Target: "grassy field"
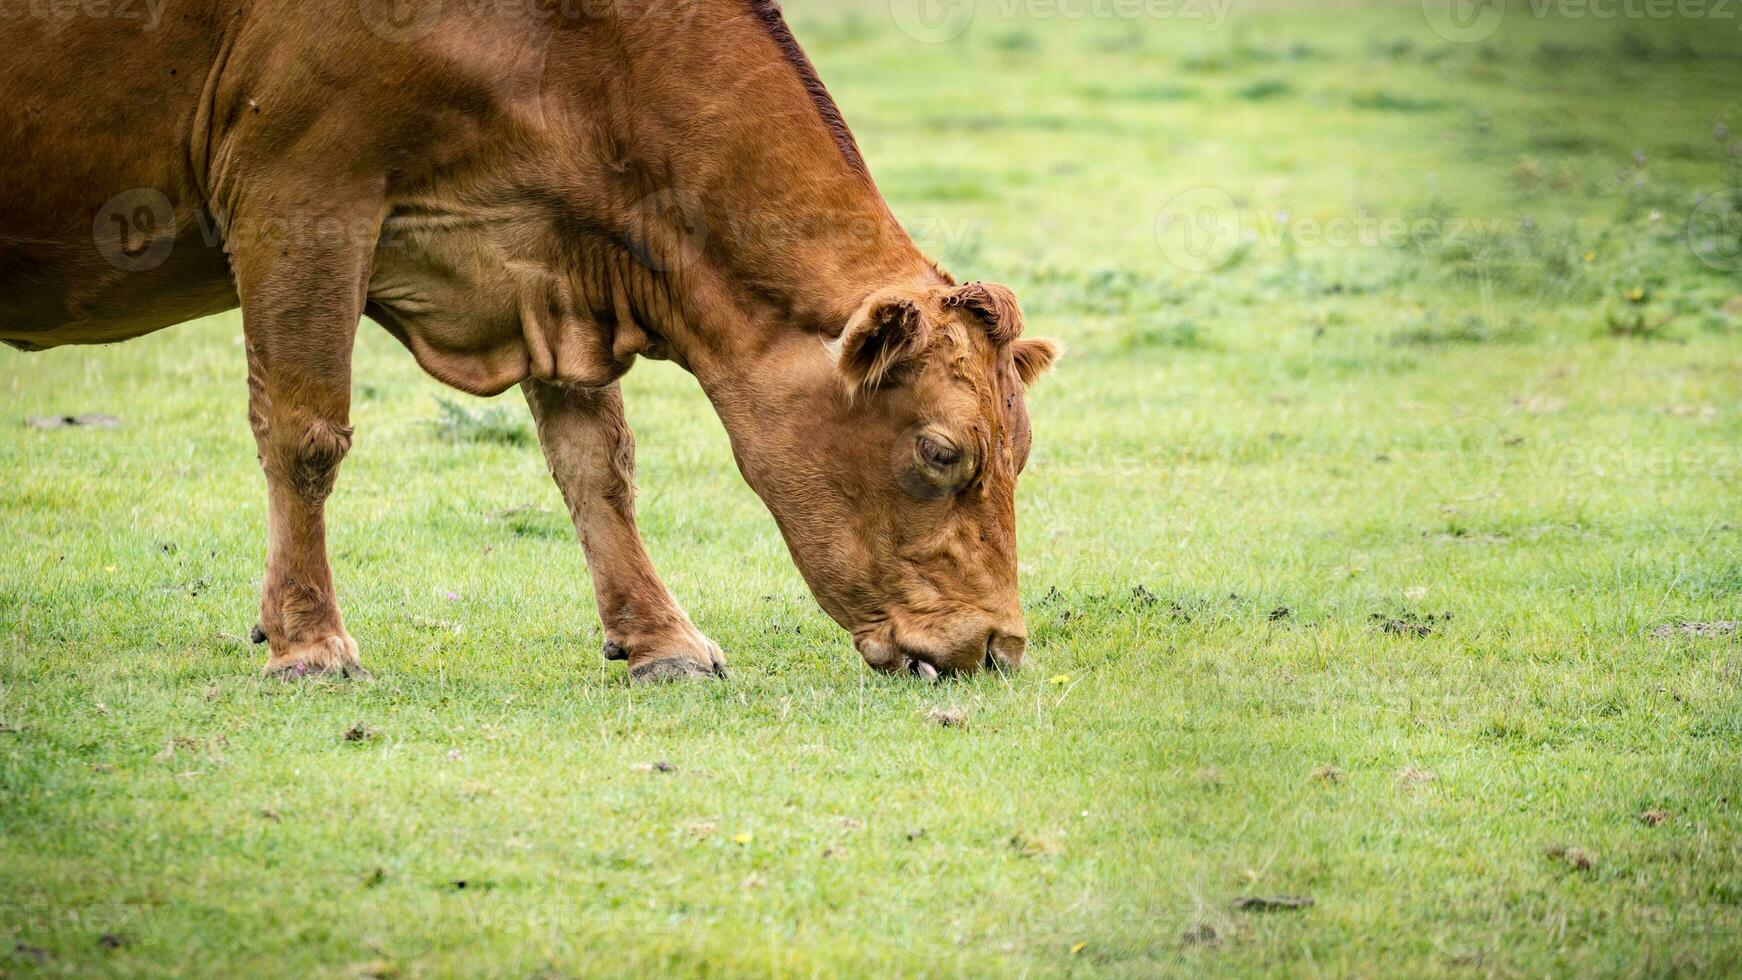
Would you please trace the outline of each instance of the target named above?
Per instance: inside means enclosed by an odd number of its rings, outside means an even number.
[[[1446,40],[1414,4],[1295,12],[1236,6],[1224,21],[1096,16],[986,4],[958,37],[934,44],[886,6],[790,2],[789,17],[843,106],[894,209],[954,273],[1013,284],[1035,333],[1062,337],[1073,352],[1032,397],[1037,442],[1020,501],[1030,669],[931,686],[871,674],[811,600],[693,381],[667,364],[641,364],[625,382],[640,443],[643,530],[670,585],[730,658],[730,683],[637,689],[605,662],[581,556],[515,395],[493,421],[469,398],[441,425],[443,393],[382,330],[359,339],[355,445],[329,509],[334,568],[349,624],[377,678],[363,683],[267,683],[250,644],[264,551],[264,492],[247,427],[239,319],[225,315],[118,347],[0,356],[0,974],[263,975],[1712,975],[1742,971],[1742,638],[1677,624],[1742,620],[1742,224],[1742,19],[1541,18],[1519,5],[1482,41]],[[121,428],[30,429],[27,415],[113,413]],[[1310,908],[1263,910],[1241,898],[1310,897]]]

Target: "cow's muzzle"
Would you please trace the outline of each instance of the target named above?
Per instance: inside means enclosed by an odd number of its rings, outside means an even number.
[[[1026,637],[1017,632],[990,629],[975,631],[957,642],[954,649],[935,647],[905,639],[898,641],[882,636],[867,635],[856,638],[855,645],[870,667],[885,673],[914,675],[928,681],[951,675],[972,673],[982,668],[1013,672],[1021,666],[1026,647]]]

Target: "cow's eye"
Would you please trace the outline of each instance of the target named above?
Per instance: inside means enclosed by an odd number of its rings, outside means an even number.
[[[967,483],[972,474],[973,467],[967,453],[943,435],[922,432],[897,444],[895,464],[898,482],[908,492],[921,500],[941,500],[954,493]]]
[[[928,466],[939,471],[947,471],[956,466],[962,459],[962,453],[959,449],[926,435],[920,435],[918,442],[919,455]]]

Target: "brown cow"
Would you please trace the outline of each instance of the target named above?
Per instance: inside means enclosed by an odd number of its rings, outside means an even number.
[[[25,350],[122,340],[240,305],[248,363],[249,414],[269,492],[269,539],[258,635],[270,644],[270,673],[359,672],[358,647],[342,624],[326,555],[322,507],[353,438],[348,419],[352,343],[361,315],[381,323],[437,380],[481,396],[521,385],[590,564],[609,659],[626,659],[634,679],[721,675],[722,653],[691,622],[653,570],[633,518],[633,448],[617,381],[638,355],[672,360],[696,376],[727,430],[743,476],[769,507],[814,595],[874,668],[925,675],[1020,663],[1026,643],[1017,586],[1013,489],[1030,447],[1022,390],[1055,360],[1054,344],[1020,337],[1022,319],[1008,289],[951,280],[921,254],[882,200],[843,121],[771,0],[589,0],[550,8],[528,0],[180,0],[171,6],[24,4],[0,21],[0,143],[6,208],[0,242],[0,339]]]

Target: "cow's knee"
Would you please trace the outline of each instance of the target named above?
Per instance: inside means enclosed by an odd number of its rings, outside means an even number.
[[[331,493],[341,461],[349,452],[353,431],[352,427],[332,420],[307,416],[285,420],[275,420],[267,425],[266,442],[270,448],[263,454],[262,462],[270,475],[282,476],[297,496],[309,504],[319,504]]]

